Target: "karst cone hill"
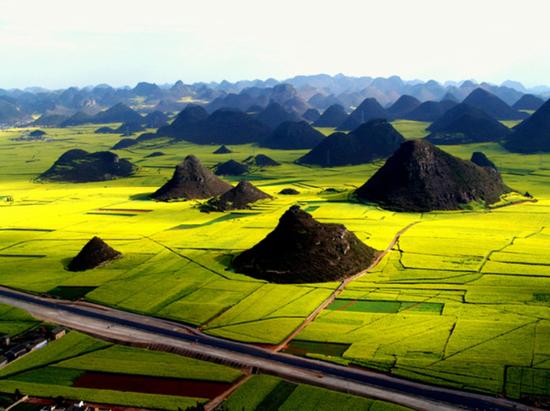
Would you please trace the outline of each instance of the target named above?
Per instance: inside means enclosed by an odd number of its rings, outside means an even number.
[[[260,143],[261,146],[276,149],[310,149],[314,147],[324,139],[324,135],[304,121],[297,122],[283,122],[276,128],[266,140]]]
[[[271,129],[250,115],[234,109],[221,108],[208,115],[203,107],[193,106],[189,106],[179,113],[173,123],[158,130],[158,135],[163,136],[167,136],[185,140],[199,144],[242,144],[261,141],[269,136]]]
[[[279,104],[275,102],[271,102],[269,105],[255,116],[256,120],[257,120],[266,125],[271,129],[277,128],[281,123],[289,121],[295,122],[300,120],[300,116],[296,113],[292,111],[288,111],[283,107]]]
[[[77,255],[72,259],[67,268],[70,271],[82,271],[95,268],[109,261],[119,258],[122,254],[114,249],[104,242],[101,238],[94,236],[91,240],[90,239]]]
[[[530,94],[524,94],[512,107],[516,110],[537,110],[544,104],[544,100],[534,95]]]
[[[188,135],[192,135],[198,132],[199,126],[200,123],[208,118],[208,112],[201,106],[189,104],[179,113],[171,124],[159,128],[158,134],[162,136],[168,136],[178,138],[183,138]]]
[[[138,124],[143,122],[143,117],[138,113],[127,105],[122,103],[119,103],[106,110],[98,113],[92,118],[92,122],[97,124],[118,123],[116,122],[124,123],[128,122],[133,123],[138,123]]]
[[[371,120],[348,134],[340,133],[335,133],[326,138],[308,153],[297,160],[299,163],[315,165],[326,167],[361,164],[370,162],[374,160],[389,157],[400,145],[405,139],[390,123],[385,120]]]
[[[256,155],[250,156],[246,158],[243,162],[243,163],[251,166],[262,167],[269,167],[278,166],[281,164],[268,156],[263,154],[258,154]]]
[[[215,168],[215,174],[221,176],[225,175],[230,176],[237,176],[245,174],[249,172],[249,166],[247,165],[232,159],[225,162],[217,164]]]
[[[487,205],[498,201],[501,195],[511,190],[503,184],[499,174],[487,168],[480,167],[471,162],[457,158],[441,150],[425,140],[406,141],[367,182],[356,191],[356,195],[363,200],[379,203],[383,208],[397,211],[426,212],[434,210],[458,210],[471,201],[484,201]]]
[[[412,111],[418,107],[422,103],[418,99],[412,96],[408,95],[401,95],[399,99],[395,101],[387,111],[389,117],[393,119],[394,118],[400,118],[404,115]]]
[[[512,133],[504,144],[505,148],[510,151],[522,153],[550,152],[550,99],[528,118],[514,128]]]
[[[200,208],[204,211],[223,211],[249,208],[249,205],[257,201],[265,199],[271,199],[272,197],[259,189],[249,182],[247,181],[240,181],[237,186],[217,197],[212,198]]]
[[[293,206],[284,213],[275,229],[251,249],[245,251],[233,259],[232,266],[237,272],[261,279],[276,283],[311,283],[333,281],[337,281],[353,275],[369,267],[379,255],[378,251],[362,243],[355,235],[340,224],[327,224],[318,222],[309,214],[297,206]]]
[[[477,165],[481,167],[486,167],[492,169],[496,171],[497,169],[496,165],[482,152],[476,151],[478,152],[473,152],[470,161]]]
[[[345,110],[341,105],[337,104],[333,104],[327,108],[319,118],[315,121],[313,125],[317,127],[337,127],[341,124],[346,120],[348,115]]]
[[[478,88],[473,91],[464,99],[463,103],[470,105],[484,111],[497,120],[516,120],[528,117],[527,113],[520,112],[514,109],[501,99],[495,95],[486,90],[481,88]]]
[[[453,101],[448,100],[444,100],[439,102],[433,101],[426,101],[422,103],[410,112],[406,113],[401,116],[403,119],[419,121],[427,121],[431,122],[436,120],[441,117],[444,113],[453,107],[457,105],[457,103]]]
[[[153,198],[160,201],[165,201],[177,199],[203,199],[222,194],[232,188],[230,184],[222,180],[216,176],[208,169],[201,164],[197,157],[189,155],[179,164],[176,167],[172,178],[154,193],[152,195]]]
[[[222,145],[213,152],[213,154],[228,154],[233,152],[227,147],[228,146]]]
[[[113,153],[107,151],[91,153],[80,149],[73,149],[62,154],[48,170],[41,174],[39,178],[42,180],[65,182],[91,182],[111,180],[120,177],[127,177],[133,174],[137,171],[137,166]]]
[[[313,122],[319,119],[320,115],[321,115],[319,111],[318,110],[314,108],[309,108],[311,109],[306,110],[303,115],[302,117],[306,120],[310,122]]]
[[[375,98],[367,98],[338,126],[338,130],[352,130],[371,120],[380,119],[386,119],[388,115],[387,111],[381,106]]]
[[[500,141],[508,136],[510,131],[507,127],[481,110],[463,103],[449,110],[441,117],[429,126],[428,130],[432,133],[426,138],[431,142],[435,144],[466,144],[480,142]]]

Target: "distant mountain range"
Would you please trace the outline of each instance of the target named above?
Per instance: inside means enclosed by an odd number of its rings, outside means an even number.
[[[335,75],[320,74],[297,76],[281,81],[275,79],[213,82],[188,84],[178,81],[174,84],[163,85],[141,82],[132,88],[128,87],[115,88],[105,84],[81,88],[73,87],[57,90],[49,90],[37,87],[22,89],[0,89],[0,126],[7,126],[28,124],[41,115],[43,122],[38,121],[35,125],[50,126],[62,124],[68,120],[67,126],[72,122],[83,123],[90,118],[98,119],[97,114],[122,103],[143,115],[157,110],[171,115],[179,112],[190,102],[201,105],[210,113],[222,108],[229,108],[247,112],[260,112],[271,104],[276,103],[290,113],[296,113],[301,116],[309,109],[316,109],[322,112],[327,108],[336,104],[342,106],[347,113],[353,112],[368,98],[376,99],[381,108],[387,109],[402,96],[408,96],[408,104],[418,105],[420,111],[426,109],[417,103],[446,101],[456,103],[461,102],[475,90],[479,88],[489,92],[510,106],[519,102],[518,109],[539,105],[550,96],[550,87],[544,86],[528,88],[516,81],[507,81],[499,85],[470,80],[440,83],[435,81],[404,80],[397,76],[383,77],[354,77],[341,74]],[[365,110],[360,110],[355,114],[359,121],[364,120]],[[523,96],[529,95],[529,101]]]

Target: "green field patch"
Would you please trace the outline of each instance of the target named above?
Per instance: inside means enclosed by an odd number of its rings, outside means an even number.
[[[229,411],[252,411],[259,410],[258,406],[269,393],[277,386],[280,381],[280,379],[276,377],[265,375],[254,375],[242,385],[223,403],[223,407]]]
[[[328,310],[341,311],[351,311],[367,313],[389,313],[394,314],[402,311],[430,313],[440,315],[445,304],[439,303],[432,303],[412,301],[382,301],[360,300],[354,300],[341,298],[337,298],[334,302],[327,307]]]
[[[179,300],[163,308],[159,314],[176,320],[198,325],[206,322],[225,310],[237,304],[262,284],[241,282],[237,284],[231,284],[234,282],[220,280],[211,282]]]
[[[299,340],[292,340],[288,345],[284,352],[296,355],[305,356],[311,353],[316,354],[320,354],[328,356],[341,357],[351,344],[338,343],[322,342]]]
[[[401,306],[399,311],[418,312],[427,313],[431,313],[439,315],[442,313],[445,304],[441,303],[421,302],[401,302]]]
[[[392,301],[379,301],[357,300],[337,299],[327,307],[328,310],[343,311],[368,312],[375,313],[396,313],[400,310],[401,304],[400,302]]]
[[[0,321],[15,321],[34,322],[38,322],[33,317],[24,310],[7,305],[3,304],[0,304]]]
[[[488,261],[483,268],[482,273],[498,274],[519,275],[530,276],[550,277],[550,264],[504,263],[492,261]]]
[[[550,293],[534,293],[533,296],[535,301],[546,302],[550,302]]]
[[[84,374],[85,371],[74,369],[61,368],[51,366],[53,367],[46,367],[25,372],[10,377],[11,380],[34,383],[42,383],[47,380],[51,384],[65,386],[73,386],[74,381]]]
[[[290,396],[297,387],[298,385],[287,381],[281,380],[273,389],[260,403],[257,408],[257,410],[268,411],[278,411],[279,409]]]
[[[38,324],[38,322],[18,321],[4,321],[2,318],[0,321],[0,334],[5,334],[13,337],[26,331]]]
[[[307,385],[300,384],[287,399],[279,409],[281,411],[292,411],[296,410],[305,411],[369,411],[405,411],[409,409],[390,403],[333,391]]]
[[[95,351],[59,362],[55,366],[65,368],[108,373],[119,373],[133,375],[139,375],[197,380],[224,382],[229,383],[241,376],[240,370],[216,364],[174,354],[122,346],[113,346],[102,350]]]
[[[279,344],[297,328],[302,324],[304,318],[273,318],[263,320],[253,321],[241,324],[233,325],[211,329],[205,329],[206,333],[213,335],[238,341],[254,343],[275,344]]]
[[[78,300],[82,298],[87,294],[92,291],[98,287],[91,287],[69,286],[58,286],[46,292],[47,295],[63,299],[74,301]]]
[[[528,396],[548,396],[550,392],[550,369],[536,369],[525,367],[508,367],[506,374],[505,389],[508,396],[518,399]]]

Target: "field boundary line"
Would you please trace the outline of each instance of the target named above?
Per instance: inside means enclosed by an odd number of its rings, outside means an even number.
[[[401,236],[421,221],[417,220],[407,225],[396,233],[385,250],[380,253],[370,265],[370,266],[354,275],[344,279],[336,289],[332,292],[330,296],[321,303],[310,315],[306,317],[302,324],[298,327],[278,345],[272,349],[276,352],[280,351],[286,347],[288,343],[304,330],[306,326],[316,319],[320,313],[330,305],[343,291],[349,283],[361,277],[376,267],[393,248],[396,244]]]
[[[238,378],[237,381],[233,382],[229,388],[221,394],[216,397],[212,399],[204,405],[204,411],[213,411],[220,405],[241,386],[247,382],[251,379],[253,375],[250,369],[247,368],[242,370],[244,375]]]

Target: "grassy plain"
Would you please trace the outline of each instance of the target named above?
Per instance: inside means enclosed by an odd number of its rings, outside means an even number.
[[[50,142],[14,142],[9,139],[20,135],[21,130],[0,131],[0,195],[11,195],[15,201],[0,203],[0,284],[44,294],[59,287],[90,287],[84,299],[133,311],[162,316],[202,327],[205,332],[241,341],[276,344],[288,336],[338,284],[272,285],[226,270],[231,256],[255,244],[273,229],[282,213],[292,204],[300,204],[320,221],[343,223],[369,245],[383,250],[398,231],[410,223],[417,221],[375,270],[350,284],[337,302],[347,309],[328,308],[296,338],[301,341],[324,342],[350,345],[343,354],[325,359],[363,365],[419,380],[518,397],[550,392],[536,382],[550,370],[550,231],[550,155],[515,155],[492,143],[442,147],[451,153],[468,159],[473,151],[484,151],[501,169],[506,184],[521,192],[529,192],[539,201],[486,210],[416,214],[387,212],[376,207],[342,200],[372,175],[382,163],[325,169],[299,166],[293,163],[305,150],[263,150],[252,145],[234,146],[232,154],[214,155],[215,146],[199,146],[183,142],[173,144],[161,138],[117,152],[140,166],[138,174],[128,179],[86,184],[38,183],[33,180],[67,149],[79,147],[92,151],[109,149],[120,137],[93,134],[93,127],[47,130]],[[200,213],[195,202],[157,203],[147,197],[171,175],[174,165],[193,152],[209,167],[231,158],[239,160],[261,152],[282,163],[279,167],[257,169],[245,177],[276,198],[239,213]],[[101,268],[75,275],[63,268],[92,235],[98,235],[124,254],[123,258]],[[425,136],[426,123],[398,122],[395,126],[410,139]],[[285,186],[301,191],[296,197],[277,194]],[[164,157],[144,158],[152,151],[164,151]],[[345,190],[344,194],[324,194],[326,188]]]

